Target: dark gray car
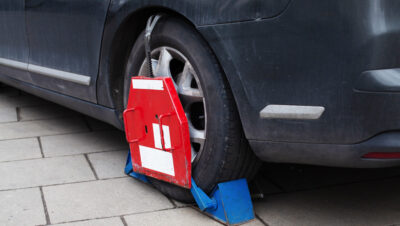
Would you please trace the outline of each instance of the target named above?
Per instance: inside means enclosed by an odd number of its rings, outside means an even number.
[[[155,76],[172,76],[189,120],[192,148],[193,175],[199,186],[209,192],[217,182],[246,177],[251,180],[259,165],[259,160],[350,167],[386,167],[400,164],[400,40],[400,1],[392,0],[248,0],[204,1],[188,0],[146,0],[1,0],[0,5],[0,81],[107,122],[122,129],[122,113],[126,105],[131,76],[148,74],[145,59],[143,30],[150,15],[163,14],[155,28],[151,41]],[[192,200],[187,190],[154,180],[155,186],[168,195],[183,201]]]

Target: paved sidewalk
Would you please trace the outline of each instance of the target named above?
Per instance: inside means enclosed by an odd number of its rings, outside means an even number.
[[[124,175],[123,170],[128,149],[123,133],[106,124],[33,96],[8,87],[0,87],[0,225],[149,225],[222,225],[199,212],[196,208],[169,199],[153,188]],[[266,198],[254,200],[257,219],[245,225],[389,225],[400,224],[400,196],[398,192],[400,188],[400,169],[366,170],[350,170],[314,167],[279,165],[270,164],[263,167],[254,185],[264,192]]]

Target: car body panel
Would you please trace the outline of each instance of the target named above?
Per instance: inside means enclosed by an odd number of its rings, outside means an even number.
[[[364,141],[379,133],[400,128],[400,104],[400,94],[391,92],[361,92],[355,89],[358,78],[365,71],[400,67],[400,42],[400,2],[395,0],[374,0],[361,2],[356,0],[342,1],[321,1],[305,0],[292,2],[283,14],[276,18],[263,20],[211,26],[202,26],[198,28],[212,47],[223,68],[233,90],[247,138],[252,140],[286,142],[353,144]],[[261,119],[259,113],[268,104],[312,106],[321,106],[325,108],[324,114],[317,120]]]
[[[12,60],[20,62],[27,63],[29,55],[29,50],[27,38],[26,33],[26,22],[24,10],[25,6],[25,0],[2,0],[0,4],[0,58]],[[16,70],[5,66],[0,64],[0,69],[2,73],[12,77],[18,79],[29,82],[31,81],[29,73]]]
[[[35,65],[90,77],[91,81],[89,87],[60,79],[53,78],[36,73],[31,72],[33,83],[38,86],[44,88],[92,102],[97,103],[96,92],[96,81],[98,73],[101,43],[104,25],[110,0],[59,0],[55,1],[41,0],[28,0],[26,8],[27,30],[30,48],[29,63]]]
[[[25,13],[24,12],[25,4],[25,0],[2,0],[0,7],[1,14],[0,15],[0,57],[23,62],[27,63],[28,59],[29,51],[26,33]]]
[[[145,1],[125,0],[96,1],[92,0],[60,0],[56,1],[36,0],[27,0],[27,7],[23,5],[24,1],[6,1],[0,3],[1,12],[12,11],[6,20],[24,26],[23,15],[19,11],[26,7],[28,39],[31,50],[29,63],[41,66],[91,76],[90,86],[86,86],[0,66],[0,80],[110,123],[121,129],[120,114],[116,109],[116,95],[121,95],[121,90],[115,89],[113,82],[124,75],[121,71],[125,58],[120,58],[120,71],[114,72],[113,67],[115,55],[129,52],[129,47],[123,48],[121,53],[114,50],[121,47],[121,27],[128,25],[131,46],[144,26],[147,16],[160,12],[176,16],[193,25],[211,48],[225,74],[236,102],[245,134],[256,154],[263,160],[337,166],[377,167],[399,165],[398,161],[368,161],[361,158],[365,151],[391,151],[400,150],[400,143],[395,142],[399,136],[390,132],[400,130],[400,56],[400,0],[349,0],[345,1],[329,0],[295,0],[193,1],[187,0],[175,1],[149,0]],[[260,111],[270,104],[283,105],[318,106],[324,109],[321,117],[312,120],[298,119],[260,118]],[[15,60],[26,60],[27,43],[23,41],[23,29],[11,30],[10,36],[0,37],[8,45],[19,46],[14,50],[23,52],[9,54],[0,43],[1,57],[9,57]],[[9,11],[11,4],[18,9]],[[0,29],[8,29],[3,23]],[[15,35],[17,40],[10,40]]]
[[[108,107],[115,107],[112,92],[108,91],[112,89],[112,81],[110,81],[110,58],[115,47],[114,39],[117,32],[121,25],[128,18],[133,14],[138,14],[151,8],[155,8],[161,11],[171,11],[181,15],[196,26],[220,23],[230,23],[238,21],[251,20],[262,18],[270,18],[279,15],[287,6],[291,0],[253,0],[237,1],[233,0],[223,1],[215,1],[209,0],[203,1],[181,0],[166,1],[158,0],[138,1],[116,0],[112,0],[109,10],[106,24],[105,24],[103,40],[99,78],[97,85],[98,95],[98,103]]]

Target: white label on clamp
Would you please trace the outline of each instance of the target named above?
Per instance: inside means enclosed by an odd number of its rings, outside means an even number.
[[[173,176],[175,176],[174,166],[172,153],[144,146],[139,145],[141,160],[142,167],[159,172],[167,174]]]
[[[163,81],[161,80],[142,79],[132,79],[132,88],[134,89],[138,89],[155,90],[164,90],[163,83]]]
[[[160,126],[159,124],[155,123],[153,123],[153,131],[155,146],[157,148],[162,149],[161,139]],[[166,149],[170,149],[171,147],[171,142],[169,126],[163,125],[163,129],[164,143]]]

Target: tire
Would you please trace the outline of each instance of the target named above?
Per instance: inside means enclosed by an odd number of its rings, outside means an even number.
[[[192,176],[198,186],[209,194],[217,183],[240,178],[252,179],[260,165],[260,161],[255,156],[249,146],[248,142],[244,136],[240,120],[230,88],[211,50],[192,26],[175,18],[164,16],[154,28],[151,39],[151,49],[166,47],[178,51],[189,61],[196,76],[196,81],[202,90],[205,119],[205,141],[200,152],[196,156],[192,166]],[[124,106],[126,106],[130,83],[130,77],[142,71],[145,60],[144,31],[142,32],[135,43],[126,62],[124,82]],[[152,184],[163,193],[170,197],[179,201],[188,203],[193,201],[190,190],[160,181],[152,179]]]

